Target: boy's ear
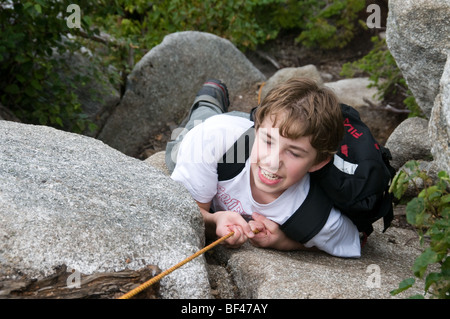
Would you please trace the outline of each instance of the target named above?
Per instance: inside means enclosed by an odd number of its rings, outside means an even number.
[[[311,173],[312,172],[319,170],[327,164],[329,163],[332,157],[330,155],[328,158],[323,161],[313,165],[313,166],[307,171]]]

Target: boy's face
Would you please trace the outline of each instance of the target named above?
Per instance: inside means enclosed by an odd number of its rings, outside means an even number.
[[[306,136],[294,140],[281,136],[278,127],[274,127],[272,119],[268,116],[261,124],[256,133],[256,137],[251,156],[251,169],[250,173],[252,194],[255,200],[262,204],[271,202],[277,198],[288,188],[302,179],[308,173],[322,168],[329,160],[319,163],[315,163],[317,152],[310,144],[310,138]]]

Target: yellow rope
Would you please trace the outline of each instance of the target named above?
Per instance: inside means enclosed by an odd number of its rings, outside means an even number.
[[[264,86],[266,83],[267,82],[263,82],[260,87],[258,93],[258,105],[260,105],[261,104],[262,90]]]
[[[220,238],[214,242],[200,250],[195,253],[181,262],[163,272],[144,283],[132,290],[117,299],[128,299],[136,295],[149,287],[160,280],[160,279],[174,271],[195,258],[216,246],[230,237],[235,233],[230,231],[230,233]]]

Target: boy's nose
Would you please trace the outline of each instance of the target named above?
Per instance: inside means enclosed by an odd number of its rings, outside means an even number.
[[[279,152],[275,150],[271,150],[264,158],[264,160],[263,162],[266,168],[266,169],[270,170],[271,173],[276,173],[279,169],[281,165],[280,154]]]

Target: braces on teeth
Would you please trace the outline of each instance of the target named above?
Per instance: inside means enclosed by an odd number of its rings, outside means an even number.
[[[271,179],[277,179],[280,178],[276,175],[268,172],[262,169],[261,170],[262,173],[266,178]]]

